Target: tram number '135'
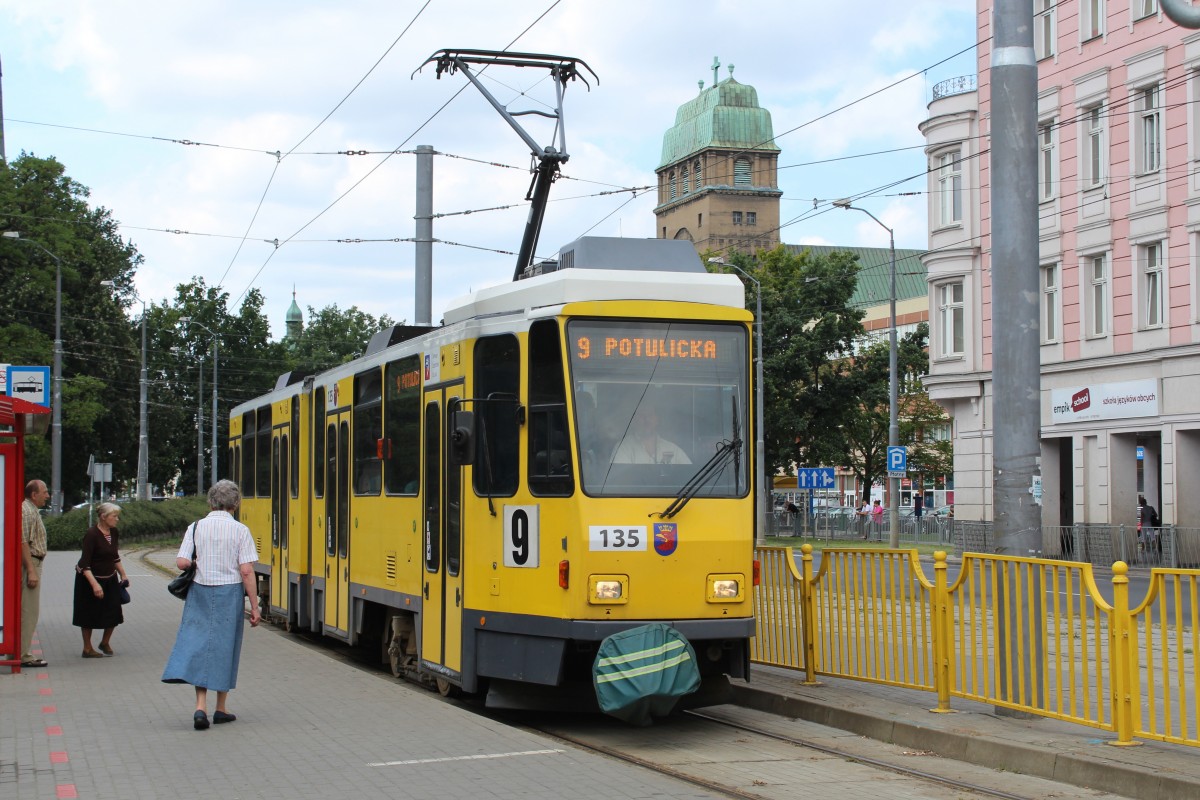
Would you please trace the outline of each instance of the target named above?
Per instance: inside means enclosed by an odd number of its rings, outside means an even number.
[[[535,505],[504,506],[504,549],[503,562],[505,567],[528,568],[535,568],[539,566],[539,506]]]
[[[647,547],[647,526],[629,526],[625,527],[607,526],[589,526],[589,550],[594,551],[645,551]]]

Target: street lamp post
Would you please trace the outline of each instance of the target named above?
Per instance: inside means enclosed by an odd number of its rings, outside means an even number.
[[[211,445],[213,452],[210,462],[210,487],[217,482],[218,462],[218,444],[217,437],[218,415],[218,373],[219,351],[219,338],[216,333],[206,326],[188,317],[183,317],[179,320],[184,326],[193,325],[201,328],[210,334],[213,340],[213,366],[211,412]],[[200,471],[202,472],[203,462],[201,454],[200,461]],[[201,481],[198,476],[198,486]],[[202,443],[200,449],[202,455]]]
[[[889,447],[899,446],[897,395],[898,397],[898,354],[896,308],[896,267],[893,229],[887,226],[870,212],[863,208],[852,206],[849,198],[832,202],[835,207],[851,210],[857,210],[866,214],[889,233],[890,245],[890,314],[889,371]],[[889,491],[889,547],[899,548],[899,478],[889,475],[888,483]]]
[[[52,436],[51,513],[55,515],[62,513],[63,503],[61,478],[62,418],[61,378],[62,368],[61,306],[62,292],[62,263],[60,258],[48,249],[36,241],[22,238],[19,231],[4,231],[0,236],[32,245],[53,258],[56,264],[55,313],[55,338],[54,343],[52,389]]]
[[[764,354],[762,340],[763,321],[761,303],[761,286],[760,281],[735,264],[726,263],[722,258],[709,259],[709,263],[724,267],[735,269],[753,283],[756,289],[756,303],[755,328],[757,353],[756,370],[756,472],[756,512],[758,520],[758,534],[760,539],[767,535],[767,496],[765,460],[764,415],[764,392],[763,369]]]
[[[131,290],[135,299],[142,303],[143,311],[141,322],[141,361],[139,387],[140,392],[139,405],[139,441],[136,492],[137,500],[149,500],[148,465],[148,407],[147,352],[146,303],[136,292]],[[105,280],[100,282],[101,285],[116,289],[114,281]]]

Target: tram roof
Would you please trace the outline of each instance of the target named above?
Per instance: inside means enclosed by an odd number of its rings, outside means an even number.
[[[574,302],[609,300],[637,300],[689,302],[737,308],[745,308],[744,287],[737,275],[707,273],[690,242],[669,240],[585,237],[563,248],[557,261],[544,265],[542,274],[509,283],[478,290],[451,300],[442,319],[446,325],[484,316],[527,313],[531,310]]]

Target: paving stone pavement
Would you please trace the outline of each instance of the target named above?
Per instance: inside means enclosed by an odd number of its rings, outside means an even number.
[[[70,624],[74,552],[51,552],[45,561],[41,619],[35,638],[49,667],[0,673],[0,796],[6,800],[209,798],[296,798],[366,797],[463,799],[601,797],[610,799],[714,797],[698,787],[597,755],[455,708],[426,690],[347,666],[271,627],[246,628],[238,686],[229,696],[228,708],[239,719],[201,732],[193,729],[194,692],[190,686],[161,684],[161,673],[173,643],[183,604],[166,592],[167,574],[148,567],[131,553],[124,554],[133,599],[112,639],[113,658],[83,659],[80,632]]]

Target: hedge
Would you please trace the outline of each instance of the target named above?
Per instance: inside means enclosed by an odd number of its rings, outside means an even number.
[[[187,526],[208,513],[209,509],[205,497],[170,498],[162,501],[127,501],[118,503],[122,508],[119,529],[122,547],[139,541],[155,539],[176,539],[181,541]],[[47,517],[43,519],[48,534],[48,546],[50,550],[74,550],[80,548],[83,536],[88,528],[89,508],[71,509],[58,517]],[[94,525],[97,516],[93,511],[92,520]]]

